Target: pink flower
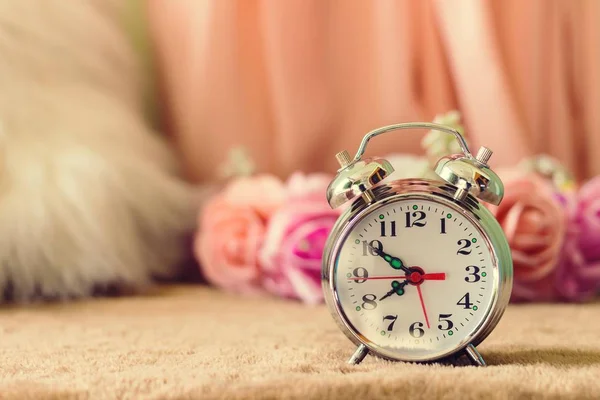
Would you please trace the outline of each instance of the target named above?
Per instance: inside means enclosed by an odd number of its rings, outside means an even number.
[[[570,219],[569,227],[563,250],[563,255],[560,262],[555,283],[557,290],[563,298],[573,301],[582,301],[590,298],[600,290],[600,176],[586,183],[579,191],[578,194],[567,203]]]
[[[212,199],[205,205],[199,217],[199,230],[195,242],[195,252],[205,276],[210,282],[227,290],[245,293],[259,292],[262,280],[262,275],[258,261],[258,253],[264,239],[266,228],[266,222],[272,212],[280,206],[284,197],[283,184],[274,177],[262,175],[254,177],[237,179],[227,186],[223,193]]]
[[[499,207],[490,207],[503,229],[511,249],[514,268],[513,300],[538,301],[545,301],[552,300],[557,296],[553,286],[554,273],[558,261],[566,228],[566,215],[556,198],[554,190],[550,183],[534,174],[511,171],[505,171],[501,176],[505,185],[505,197]]]
[[[321,276],[321,261],[323,250],[327,237],[339,215],[339,211],[330,209],[324,193],[332,177],[320,174],[306,175],[295,173],[287,183],[287,197],[283,205],[270,219],[265,240],[260,255],[260,260],[265,274],[264,285],[267,290],[279,296],[299,299],[311,305],[322,301]]]

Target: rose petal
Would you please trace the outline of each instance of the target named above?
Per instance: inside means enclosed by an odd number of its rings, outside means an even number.
[[[322,251],[328,235],[340,214],[340,210],[332,210],[327,203],[324,195],[331,178],[323,175],[312,175],[294,174],[286,185],[288,201],[279,208],[270,218],[262,248],[259,254],[260,264],[266,275],[265,287],[276,294],[296,298],[311,304],[322,300],[322,291],[320,281]]]
[[[515,294],[513,298],[527,301],[540,300],[549,300],[556,298],[557,294],[553,286],[554,278],[566,230],[566,211],[562,208],[551,185],[534,174],[521,172],[517,170],[498,171],[505,183],[505,196],[503,202],[497,207],[491,209],[504,231],[510,246],[513,258]]]
[[[589,202],[589,206],[583,209],[578,216],[578,225],[581,231],[579,243],[586,257],[591,260],[600,260],[600,199]]]
[[[594,284],[600,288],[600,262],[595,263],[587,265],[579,271],[579,276],[581,279],[589,281],[591,285],[595,285]]]
[[[317,304],[321,302],[323,298],[323,294],[320,283],[315,282],[314,277],[311,277],[299,270],[291,266],[286,269],[286,275],[293,288],[294,288],[295,294],[302,302],[309,304]]]
[[[525,207],[522,203],[515,203],[512,208],[510,208],[504,217],[502,221],[502,227],[506,236],[510,238],[514,237],[516,230],[517,230],[519,221],[522,213]]]
[[[247,206],[253,208],[262,218],[267,218],[284,203],[285,197],[285,192],[283,183],[276,177],[269,175],[258,175],[250,177],[242,177],[232,181],[224,190],[223,196],[227,203],[233,206]]]
[[[518,248],[520,251],[527,252],[533,252],[542,250],[547,248],[552,244],[553,240],[546,235],[534,234],[516,234],[512,240],[511,244],[514,248]]]
[[[535,281],[543,278],[550,274],[555,268],[557,262],[554,257],[544,257],[544,254],[529,255],[512,249],[512,254],[514,269],[514,277],[519,280],[526,281]]]
[[[307,175],[297,172],[296,171],[289,179],[286,185],[287,197],[288,201],[291,200],[298,199],[301,201],[305,201],[309,199],[313,199],[319,201],[326,202],[326,190],[333,177],[327,174],[319,174],[321,173]]]
[[[218,196],[207,202],[199,217],[199,228],[194,243],[194,251],[204,275],[208,281],[227,290],[244,293],[260,293],[261,274],[257,261],[257,251],[263,239],[265,230],[264,220],[255,209],[247,205],[233,205],[223,196]]]
[[[300,268],[316,271],[317,275],[320,275],[322,260],[322,253],[329,233],[336,220],[330,216],[318,217],[307,221],[303,225],[297,226],[288,233],[288,239],[282,244],[281,252],[285,255],[282,259],[283,263],[294,265]],[[311,254],[297,252],[298,243],[299,243],[310,240],[309,247],[312,249]]]

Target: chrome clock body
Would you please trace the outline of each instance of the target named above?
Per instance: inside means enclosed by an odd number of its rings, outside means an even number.
[[[475,347],[487,337],[498,323],[509,301],[513,277],[511,253],[503,231],[491,213],[480,202],[498,205],[503,200],[504,188],[501,180],[487,164],[493,151],[483,146],[474,157],[461,134],[454,129],[441,125],[417,122],[391,125],[374,130],[365,135],[353,159],[346,150],[335,155],[341,167],[327,189],[327,199],[332,208],[347,206],[331,232],[323,254],[322,283],[325,300],[334,318],[346,336],[358,346],[348,363],[357,364],[369,353],[390,360],[421,362],[453,360],[465,353],[475,365],[486,365]],[[409,179],[384,182],[395,169],[387,160],[380,158],[362,158],[369,141],[376,136],[393,131],[407,129],[430,129],[454,135],[463,152],[441,158],[434,169],[441,181]],[[432,330],[426,302],[434,303],[435,318]],[[477,283],[477,293],[471,293],[471,283]],[[471,246],[478,249],[476,254],[464,249]],[[470,258],[453,258],[457,256],[477,256],[475,261]],[[462,245],[456,253],[451,249],[455,244]],[[422,309],[422,317],[414,312]],[[405,320],[413,321],[407,328]],[[426,220],[430,212],[433,220]]]
[[[368,202],[361,198],[354,202],[342,215],[332,230],[324,252],[322,282],[326,302],[332,315],[345,335],[359,347],[359,351],[370,353],[383,358],[392,360],[426,362],[449,359],[461,355],[465,351],[475,351],[474,347],[486,338],[498,323],[508,303],[512,286],[512,263],[509,246],[499,225],[488,210],[479,203],[474,197],[469,195],[462,201],[454,199],[456,188],[438,181],[416,180],[401,180],[379,185],[372,190],[372,200]],[[426,199],[432,202],[442,204],[467,218],[479,231],[492,255],[493,281],[491,302],[479,324],[470,334],[463,337],[459,344],[440,354],[431,355],[421,358],[387,350],[355,328],[341,303],[335,278],[341,249],[349,235],[360,221],[386,205],[403,200],[419,200]],[[402,255],[401,246],[393,250]]]

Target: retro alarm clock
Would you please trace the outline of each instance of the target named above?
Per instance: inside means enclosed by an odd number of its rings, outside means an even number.
[[[364,137],[354,158],[345,150],[335,155],[341,167],[327,189],[327,198],[331,208],[346,207],[330,234],[323,255],[322,282],[326,303],[342,331],[358,347],[348,362],[352,364],[360,363],[368,353],[389,360],[416,362],[455,362],[462,356],[476,365],[486,365],[476,347],[493,331],[509,302],[513,275],[510,248],[499,224],[481,202],[497,205],[502,201],[504,188],[501,180],[487,165],[493,151],[483,146],[474,157],[460,133],[448,127],[431,123],[406,123],[383,127],[370,132]],[[362,158],[368,143],[374,137],[391,131],[405,129],[425,129],[442,131],[455,136],[463,153],[441,158],[434,169],[441,181],[417,179],[385,180],[395,170],[387,160],[379,158]]]

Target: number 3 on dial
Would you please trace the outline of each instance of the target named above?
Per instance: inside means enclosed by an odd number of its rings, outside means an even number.
[[[472,265],[465,268],[465,270],[469,273],[467,277],[466,276],[464,280],[469,283],[473,283],[477,282],[481,279],[481,275],[479,274],[480,270],[480,268],[476,266]]]

